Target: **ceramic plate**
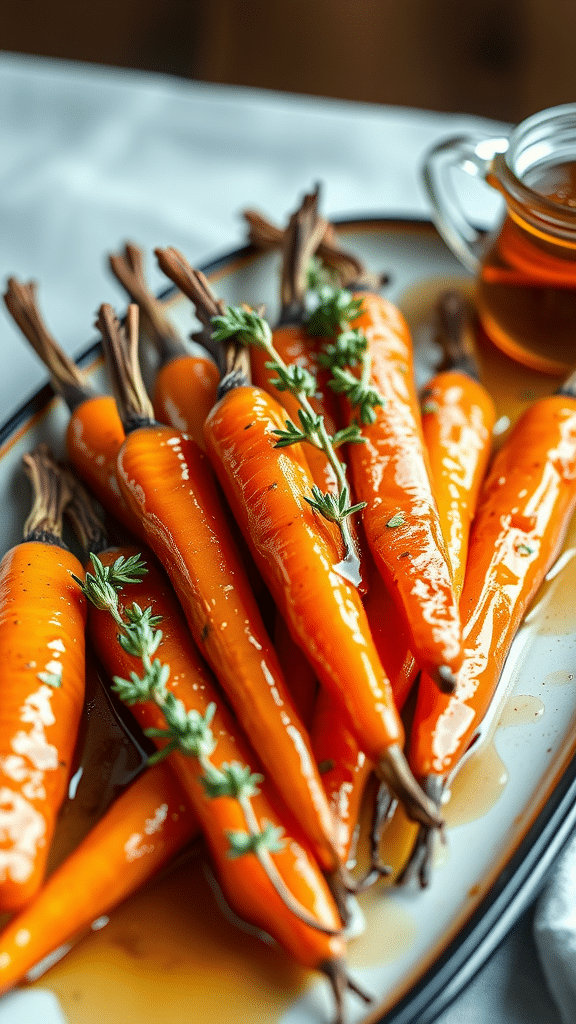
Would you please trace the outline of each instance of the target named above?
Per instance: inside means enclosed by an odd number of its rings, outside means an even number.
[[[576,652],[576,531],[570,530],[563,555],[530,610],[507,661],[496,711],[479,748],[457,775],[447,807],[447,844],[438,848],[432,883],[426,891],[377,886],[359,900],[367,930],[349,945],[350,970],[376,998],[370,1013],[351,995],[346,1006],[350,1024],[364,1019],[390,1024],[430,1024],[475,973],[533,897],[545,871],[576,823],[575,688],[572,682]],[[0,1001],[1,1024],[38,1020],[53,1024],[161,1024],[241,1021],[245,1024],[320,1024],[331,1020],[332,1008],[326,983],[302,972],[278,950],[239,928],[221,911],[218,894],[199,854],[193,854],[118,909],[29,987]],[[374,270],[388,270],[393,277],[386,294],[402,308],[414,332],[419,385],[430,375],[436,359],[428,327],[437,294],[456,279],[466,288],[471,284],[428,222],[366,218],[339,225],[348,242]],[[21,454],[45,438],[60,452],[67,415],[63,406],[46,387],[0,430],[1,552],[18,541],[28,499],[20,469]],[[229,302],[265,303],[273,319],[277,308],[278,258],[244,249],[228,255],[205,268],[219,294]],[[488,345],[480,353],[483,372],[498,404],[500,435],[530,401],[554,389],[555,382],[518,367]],[[174,295],[167,300],[175,321],[185,335],[191,330],[190,304]],[[96,346],[81,361],[100,382],[102,374]],[[394,831],[388,838],[393,858]]]

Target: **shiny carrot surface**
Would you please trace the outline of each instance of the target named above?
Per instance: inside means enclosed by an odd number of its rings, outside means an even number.
[[[448,696],[425,690],[418,702],[411,741],[410,760],[419,778],[432,775],[446,776],[458,763],[488,708],[513,639],[528,606],[558,554],[576,501],[576,399],[568,395],[557,395],[536,402],[519,421],[495,459],[481,494],[478,510],[471,534],[467,567],[461,601],[465,658],[454,695]]]
[[[9,922],[0,935],[0,992],[4,992],[23,979],[27,972],[52,952],[75,938],[101,916],[106,914],[148,880],[180,850],[199,830],[179,783],[167,764],[159,764],[147,770],[119,797],[76,849],[51,876],[29,905]]]
[[[408,328],[398,309],[380,296],[359,292],[363,310],[350,326],[366,333],[371,359],[371,381],[384,400],[375,411],[375,422],[361,429],[367,443],[349,446],[356,500],[368,502],[363,514],[364,529],[376,564],[400,609],[411,637],[411,648],[418,664],[444,686],[443,676],[457,673],[462,660],[460,621],[444,541],[430,481],[428,460],[423,440],[418,403],[413,380],[412,344]]]
[[[83,570],[77,558],[58,544],[55,538],[45,533],[46,541],[29,539],[9,550],[0,563],[0,911],[17,911],[32,898],[41,885],[58,812],[66,791],[85,690],[85,600],[71,573],[82,576]]]

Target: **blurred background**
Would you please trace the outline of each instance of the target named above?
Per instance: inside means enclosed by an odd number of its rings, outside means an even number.
[[[574,40],[576,36],[576,3],[572,0],[287,0],[101,0],[85,4],[78,0],[3,0],[0,49],[160,72],[203,81],[269,88],[276,90],[445,111],[473,113],[516,122],[539,109],[574,99]]]

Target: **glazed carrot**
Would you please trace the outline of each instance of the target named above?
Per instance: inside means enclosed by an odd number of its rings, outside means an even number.
[[[396,711],[389,682],[377,654],[358,592],[333,567],[338,548],[333,526],[320,519],[304,498],[311,485],[311,476],[299,446],[277,449],[273,431],[283,425],[283,411],[277,402],[257,388],[238,385],[224,395],[206,422],[207,448],[234,513],[249,538],[256,562],[297,641],[304,648],[320,680],[347,709],[351,727],[362,745],[413,815],[435,822],[439,820],[435,812],[430,818],[428,801],[422,799],[409,774],[405,770],[402,752],[403,728]]]
[[[339,915],[327,885],[298,826],[282,807],[272,786],[258,774],[260,764],[227,711],[191,641],[180,610],[168,586],[150,565],[145,579],[120,589],[118,613],[124,617],[130,607],[149,608],[152,614],[161,616],[162,635],[159,643],[151,642],[157,664],[170,666],[169,678],[162,684],[183,707],[176,715],[179,748],[167,737],[164,706],[157,696],[129,699],[136,717],[163,748],[168,741],[171,763],[196,814],[209,847],[220,884],[231,907],[242,918],[267,932],[305,967],[326,973],[333,987],[341,1020],[341,1000],[346,986],[363,995],[346,973],[343,957],[345,952]],[[110,674],[114,674],[120,695],[126,700],[134,675],[140,677],[143,666],[117,642],[118,625],[108,612],[90,607],[90,630]],[[263,866],[264,839],[271,839],[269,858],[281,884],[278,888]],[[114,566],[117,551],[102,552],[101,565]],[[190,726],[190,739],[186,732],[186,720]],[[249,814],[245,806],[247,785]],[[232,789],[223,784],[235,781]]]
[[[65,795],[83,703],[85,683],[85,657],[84,650],[85,600],[71,573],[84,574],[80,562],[64,546],[61,538],[63,506],[69,497],[44,449],[39,449],[24,459],[34,492],[33,508],[24,528],[24,541],[6,553],[0,564],[0,798],[0,912],[19,910],[32,898],[41,885],[58,811]]]
[[[423,690],[418,699],[410,746],[410,764],[429,792],[438,800],[449,776],[453,774],[488,709],[511,644],[529,604],[557,556],[576,501],[576,376],[572,375],[558,394],[540,400],[523,414],[496,457],[481,492],[477,514],[472,527],[466,572],[460,604],[463,626],[463,642],[466,653],[454,695],[447,696]],[[420,875],[425,883],[427,875],[425,869]]]
[[[402,614],[411,638],[411,649],[420,668],[428,672],[441,688],[453,689],[455,676],[462,661],[461,634],[457,603],[454,593],[445,545],[430,481],[428,460],[423,440],[418,403],[413,380],[412,346],[409,330],[399,310],[388,301],[372,293],[359,293],[355,297],[362,302],[361,313],[350,322],[350,329],[366,334],[371,363],[370,386],[378,392],[383,402],[374,411],[374,421],[361,427],[365,443],[352,445],[348,450],[357,500],[367,502],[363,515],[363,525],[375,562]]]
[[[0,935],[0,992],[5,992],[24,978],[28,971],[55,950],[74,940],[102,915],[106,914],[147,881],[197,834],[197,825],[182,789],[168,765],[158,764],[147,770],[117,799],[76,849],[51,876],[29,905],[10,921]]]
[[[437,336],[445,355],[445,369],[433,377],[422,394],[422,423],[424,439],[428,453],[435,497],[452,570],[455,595],[459,598],[464,578],[470,529],[490,455],[492,431],[496,417],[494,403],[480,381],[472,350],[468,347],[472,313],[464,296],[451,290],[439,299]]]
[[[38,307],[35,283],[23,284],[11,277],[4,298],[7,308],[36,353],[48,368],[53,388],[66,402],[71,414],[66,433],[66,443],[69,458],[77,471],[103,506],[133,532],[137,532],[138,526],[120,492],[115,472],[115,460],[125,435],[113,397],[98,394],[87,384],[78,368],[57,343],[45,325]]]
[[[296,712],[277,659],[231,537],[206,457],[191,438],[153,422],[139,378],[137,362],[137,307],[130,306],[128,324],[130,350],[125,349],[124,337],[110,307],[102,306],[99,322],[127,429],[127,438],[118,455],[117,470],[120,486],[135,515],[139,515],[150,546],[164,566],[179,597],[195,641],[225,689],[241,723],[283,798],[299,819],[324,869],[331,873],[339,869],[333,846],[333,823],[312,754],[307,734]]]
[[[299,715],[307,730],[309,730],[318,689],[316,677],[313,669],[300,646],[296,644],[283,617],[277,611],[274,623],[274,644],[282,670],[286,679],[289,690]]]
[[[109,255],[109,264],[113,273],[126,290],[131,300],[139,305],[144,325],[159,354],[159,363],[154,384],[153,407],[156,419],[191,435],[200,447],[204,448],[203,424],[215,400],[220,374],[214,361],[207,354],[191,353],[183,342],[168,316],[164,306],[151,291],[145,278],[143,253],[133,242],[127,242],[123,253]]]

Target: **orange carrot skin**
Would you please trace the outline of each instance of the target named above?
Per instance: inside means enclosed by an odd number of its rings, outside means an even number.
[[[279,790],[314,845],[315,852],[326,870],[334,870],[336,861],[332,843],[334,827],[308,737],[296,711],[242,565],[229,532],[207,459],[192,439],[167,427],[141,427],[129,434],[118,456],[118,475],[121,488],[134,513],[139,515],[149,544],[166,569],[179,598],[196,643],[224,687],[246,733]]]
[[[423,440],[419,409],[413,378],[412,346],[409,330],[399,310],[385,299],[369,293],[357,293],[362,300],[362,312],[352,323],[352,327],[363,330],[367,335],[372,362],[371,382],[384,398],[384,404],[375,409],[376,421],[361,430],[367,443],[350,446],[349,455],[357,501],[368,502],[363,514],[363,523],[369,545],[378,568],[400,609],[411,637],[411,648],[420,667],[433,673],[443,664],[456,674],[462,661],[461,634],[457,602],[454,595],[446,548],[430,483],[428,459]],[[388,525],[398,514],[403,518],[399,525]]]
[[[148,880],[197,834],[198,827],[181,786],[166,762],[149,768],[118,798],[76,849],[50,877],[31,903],[6,926],[0,937],[0,992],[4,992],[23,979],[26,973],[55,949],[71,940],[100,917],[110,911]]]
[[[294,636],[305,651],[323,685],[346,707],[352,728],[366,752],[378,761],[389,745],[403,742],[403,729],[394,706],[391,688],[375,649],[358,592],[331,568],[340,559],[333,526],[315,514],[304,498],[314,484],[300,445],[276,450],[273,429],[282,428],[285,414],[277,402],[258,388],[238,387],[228,393],[213,409],[206,423],[207,450],[235,515],[251,543],[254,558]]]
[[[309,400],[315,412],[324,416],[325,425],[329,434],[334,434],[338,428],[339,411],[337,397],[328,387],[329,372],[320,366],[317,359],[318,341],[307,334],[302,326],[288,325],[273,330],[273,344],[282,359],[289,365],[295,364],[308,369],[318,380],[318,393]],[[298,426],[299,420],[298,413],[299,404],[296,398],[287,391],[279,392],[271,382],[278,375],[265,367],[269,357],[263,350],[253,347],[251,351],[252,380],[254,385],[263,389],[282,405],[291,421]],[[311,445],[305,445],[304,452],[314,480],[323,492],[338,493],[339,489],[336,475],[325,454]]]
[[[316,969],[325,959],[344,954],[342,938],[328,936],[305,925],[285,908],[254,855],[234,859],[228,856],[227,830],[246,831],[246,824],[238,802],[226,797],[208,798],[199,779],[200,772],[196,759],[172,753],[170,762],[190,801],[211,851],[220,883],[230,904],[238,915],[269,933],[304,966]],[[127,586],[120,596],[120,608],[135,601],[142,607],[152,606],[154,614],[161,614],[163,636],[155,656],[172,668],[168,686],[189,710],[194,709],[204,715],[210,703],[215,702],[218,707],[211,726],[217,744],[210,761],[217,767],[234,761],[249,765],[252,771],[261,771],[261,765],[228,712],[208,670],[195,649],[179,607],[168,585],[149,562],[147,575],[142,582]],[[281,806],[269,781],[265,779],[252,802],[259,822],[269,821],[289,831],[286,847],[273,857],[277,867],[293,894],[327,927],[340,928],[340,920],[326,883],[296,825]],[[89,627],[91,636],[109,674],[128,678],[131,671],[141,672],[139,661],[124,652],[117,640],[117,627],[109,614],[89,608]],[[153,703],[135,704],[131,709],[143,728],[164,728],[163,715]],[[120,552],[112,550],[100,556],[105,565],[111,563]]]
[[[154,386],[153,406],[155,416],[160,423],[164,423],[190,435],[203,450],[205,446],[203,427],[206,418],[216,399],[220,373],[212,360],[200,356],[182,355],[169,360],[159,369]]]
[[[484,387],[468,375],[457,371],[448,371],[436,375],[426,387],[423,398],[422,421],[424,439],[428,453],[435,497],[452,569],[454,590],[458,597],[461,593],[465,570],[470,529],[490,456],[492,431],[496,418],[494,403]]]
[[[58,811],[65,796],[85,690],[85,599],[70,573],[83,577],[83,568],[74,555],[54,544],[29,541],[12,548],[0,563],[0,700],[1,718],[0,759],[0,912],[19,910],[35,895],[41,884]]]
[[[410,760],[417,777],[448,774],[462,756],[488,708],[513,639],[530,602],[558,554],[576,501],[576,400],[564,395],[540,400],[523,415],[495,459],[485,483],[471,533],[468,562],[460,605],[464,629],[463,638],[466,654],[454,695],[447,697],[426,689],[418,700],[411,741]]]
[[[301,648],[294,640],[285,621],[278,611],[276,613],[274,632],[274,645],[293,700],[301,719],[308,731],[312,720],[315,701],[317,696],[318,686],[315,673],[310,663]]]
[[[106,510],[115,516],[132,532],[137,532],[139,527],[138,520],[133,516],[120,490],[115,471],[117,455],[126,435],[114,400],[111,396],[100,395],[87,399],[75,408],[71,414],[66,433],[67,450],[70,460],[80,476]]]

